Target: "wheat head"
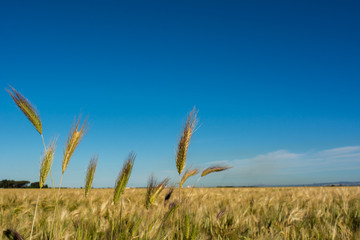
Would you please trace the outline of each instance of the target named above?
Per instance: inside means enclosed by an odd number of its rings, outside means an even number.
[[[85,196],[86,198],[88,194],[92,184],[93,180],[97,165],[98,160],[98,156],[93,156],[90,161],[89,164],[87,171],[86,177],[85,180]]]
[[[149,178],[147,186],[147,190],[145,198],[145,207],[148,209],[149,208],[151,204],[150,199],[154,188],[156,184],[156,180],[154,178],[152,174]]]
[[[9,239],[14,240],[24,240],[24,238],[16,231],[12,229],[8,229],[4,231],[4,235]]]
[[[148,183],[147,191],[146,196],[145,207],[148,209],[156,200],[160,194],[166,187],[167,183],[169,182],[169,178],[164,179],[163,181],[158,184],[157,185],[156,181],[153,176],[150,176]]]
[[[185,165],[187,154],[188,149],[191,137],[194,131],[198,121],[197,119],[197,115],[198,111],[196,111],[195,106],[192,111],[191,111],[185,124],[183,132],[178,144],[178,147],[176,155],[176,165],[179,175],[181,174],[185,166]]]
[[[79,130],[80,121],[80,117],[79,117],[77,123],[74,118],[74,122],[69,134],[65,149],[64,154],[62,165],[62,173],[63,175],[65,171],[70,160],[70,159],[78,145],[87,132],[87,120],[86,118]]]
[[[212,166],[207,168],[202,172],[201,177],[202,177],[214,172],[218,172],[226,170],[232,167],[226,166]]]
[[[180,183],[180,187],[182,187],[185,182],[188,178],[193,176],[197,174],[198,172],[199,174],[199,170],[197,169],[187,169],[184,173],[181,179]]]
[[[136,157],[135,153],[131,152],[128,157],[124,164],[122,169],[118,176],[118,177],[115,184],[114,195],[113,201],[115,205],[116,205],[119,200],[120,196],[124,191],[130,176],[134,163]]]
[[[52,139],[54,140],[51,140],[49,146],[48,144],[47,150],[42,159],[40,170],[40,179],[39,183],[41,189],[45,183],[46,180],[52,164],[55,151],[56,147],[56,139]]]
[[[169,201],[174,191],[174,187],[170,187],[164,198],[164,206],[166,206],[166,205]]]
[[[40,135],[42,135],[42,125],[39,114],[36,109],[23,95],[18,92],[11,86],[8,86],[12,89],[11,90],[7,89],[6,90],[10,95],[16,104],[19,108],[30,121],[33,125]]]

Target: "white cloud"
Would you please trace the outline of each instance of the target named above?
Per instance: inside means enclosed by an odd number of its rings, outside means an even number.
[[[359,153],[360,151],[360,146],[346,146],[348,147],[343,147],[330,149],[326,150],[320,152],[320,154],[332,156],[337,155],[347,154],[352,153]]]
[[[214,162],[210,162],[207,164],[220,164],[234,166],[225,174],[214,175],[208,178],[207,184],[204,178],[204,184],[212,185],[216,184],[229,185],[244,185],[267,184],[304,184],[317,182],[338,181],[359,181],[360,179],[358,170],[360,170],[360,146],[347,146],[337,148],[301,153],[295,153],[285,150],[280,150],[258,155],[251,158],[230,160],[225,160]]]

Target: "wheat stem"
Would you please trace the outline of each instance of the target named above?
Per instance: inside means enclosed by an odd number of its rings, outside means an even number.
[[[30,240],[32,239],[33,230],[35,222],[37,209],[40,195],[40,192],[41,188],[39,188],[37,199],[36,204],[34,215],[32,225],[30,236]]]
[[[60,213],[58,207],[58,203],[60,195],[60,191],[62,183],[63,178],[63,174],[62,173],[59,186],[56,198],[56,202],[54,212],[54,218],[55,220],[56,211],[58,214],[59,220],[60,218]]]
[[[181,231],[181,206],[180,208],[181,202],[181,178],[179,173],[179,206],[178,210],[179,218],[179,234]]]

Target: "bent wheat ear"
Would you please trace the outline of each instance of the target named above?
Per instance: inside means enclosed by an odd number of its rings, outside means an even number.
[[[180,205],[175,202],[171,202],[173,203],[169,204],[169,208],[168,212],[164,215],[164,217],[162,221],[162,225],[163,224],[166,222],[179,206]]]
[[[174,187],[170,187],[169,191],[167,193],[164,198],[164,207],[170,199],[172,195],[172,194],[174,191]]]
[[[22,95],[18,92],[11,86],[8,86],[12,89],[10,90],[6,89],[6,90],[10,95],[16,104],[19,108],[30,121],[34,126],[37,131],[38,131],[41,136],[42,134],[42,125],[39,114],[34,106]]]
[[[50,143],[47,148],[47,150],[42,159],[40,171],[40,179],[39,183],[41,189],[45,183],[46,180],[52,164],[56,146],[56,139],[53,139]]]
[[[62,173],[63,175],[65,171],[72,155],[80,142],[85,135],[87,131],[87,118],[83,123],[83,124],[79,130],[80,118],[80,116],[77,122],[74,119],[74,122],[69,134],[65,149],[64,156],[62,164]]]
[[[17,231],[10,229],[8,229],[3,232],[5,236],[9,239],[14,240],[24,240],[24,239]]]
[[[192,111],[191,111],[185,124],[184,131],[183,129],[182,135],[179,141],[178,146],[176,157],[176,165],[179,175],[181,174],[185,166],[185,165],[187,154],[188,149],[191,137],[194,131],[198,121],[197,119],[197,115],[198,111],[196,111],[195,106]]]
[[[118,176],[118,177],[116,181],[114,193],[114,197],[113,201],[115,205],[116,205],[119,200],[120,196],[124,191],[130,176],[134,163],[136,157],[135,153],[131,152],[128,157],[124,164],[122,169]]]
[[[146,195],[145,198],[145,206],[147,210],[150,207],[151,203],[150,201],[153,190],[156,184],[155,180],[152,174],[149,178],[148,182]]]
[[[85,196],[86,198],[88,194],[92,184],[93,180],[97,165],[98,160],[98,156],[93,156],[90,161],[87,171],[85,182]]]
[[[169,178],[167,178],[165,179],[155,187],[153,192],[150,198],[150,203],[153,204],[156,200],[160,194],[166,187],[167,184],[169,180]]]
[[[180,187],[182,187],[185,182],[188,178],[193,176],[197,174],[200,171],[197,169],[192,169],[194,170],[188,169],[187,169],[183,175],[182,179],[181,177]]]
[[[156,182],[153,177],[152,175],[149,180],[146,197],[146,201],[145,205],[147,209],[154,203],[160,194],[166,187],[167,184],[169,180],[169,178],[164,179],[163,181],[158,184],[156,184]]]
[[[218,172],[226,170],[231,168],[233,167],[225,166],[213,166],[208,168],[207,168],[202,172],[201,177],[202,177],[214,172]]]

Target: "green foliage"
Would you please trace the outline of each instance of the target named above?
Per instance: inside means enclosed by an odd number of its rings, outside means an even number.
[[[5,179],[0,181],[0,188],[40,188],[39,182],[34,182],[30,183],[30,181],[22,180],[23,181],[9,180]],[[43,188],[48,188],[48,185],[44,185]]]
[[[27,187],[27,185],[31,182],[27,181],[24,180],[22,181],[9,180],[5,179],[1,181],[0,182],[0,188],[22,188]]]

